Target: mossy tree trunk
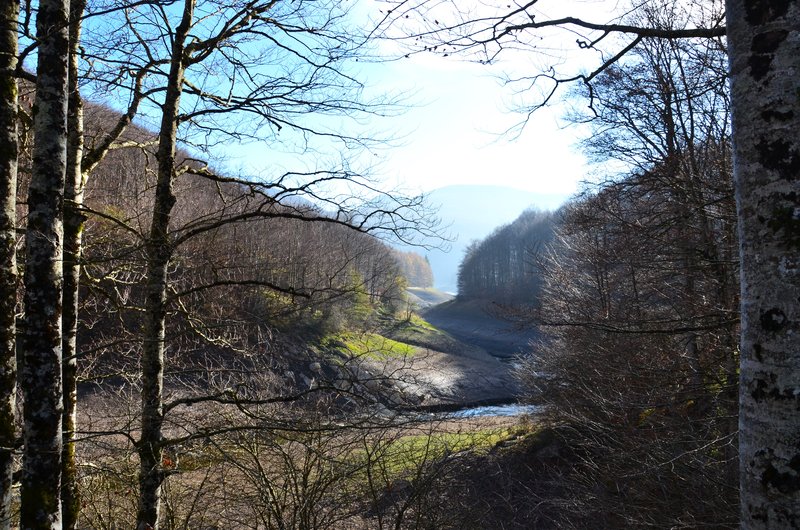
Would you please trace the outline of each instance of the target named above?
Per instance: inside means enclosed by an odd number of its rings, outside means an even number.
[[[163,416],[163,382],[165,355],[165,332],[167,307],[168,265],[173,253],[173,246],[169,234],[170,219],[176,199],[173,193],[178,120],[186,61],[185,41],[191,26],[196,0],[185,0],[182,20],[175,30],[172,46],[170,68],[160,128],[157,155],[158,171],[155,202],[149,236],[146,243],[147,259],[145,324],[141,365],[142,381],[142,405],[141,438],[137,447],[140,460],[139,497],[136,530],[157,530],[160,505],[160,493],[165,474],[162,464]]]
[[[742,331],[740,371],[740,460],[742,528],[800,528],[800,306],[800,115],[800,2],[787,0],[727,0],[727,15],[733,115],[734,171],[740,234]]]
[[[16,263],[16,191],[18,146],[17,141],[17,83],[13,73],[17,65],[17,22],[19,11],[19,2],[12,0],[3,3],[0,7],[0,530],[8,530],[11,526],[11,495],[14,447],[16,442],[15,429],[16,386],[15,325],[17,287],[18,277]]]
[[[66,164],[69,30],[69,0],[40,0],[36,24],[39,43],[36,90],[34,109],[34,142],[31,181],[28,196],[28,221],[26,233],[25,291],[24,304],[25,319],[20,341],[22,365],[19,372],[19,383],[23,391],[24,438],[23,469],[21,487],[21,529],[61,528],[60,485],[62,438],[61,426],[62,400],[61,371],[62,350],[61,321],[62,306],[63,210],[63,194]]]
[[[76,528],[80,506],[78,497],[75,436],[77,413],[77,338],[80,266],[82,242],[82,234],[85,218],[81,212],[85,182],[85,176],[82,170],[82,161],[84,137],[83,124],[83,104],[78,85],[78,66],[81,18],[86,5],[86,0],[70,0],[70,10],[72,19],[69,30],[70,38],[69,63],[69,98],[67,164],[64,195],[64,249],[63,272],[64,277],[63,296],[62,334],[63,360],[62,368],[64,412],[62,416],[63,442],[61,499],[64,530]]]

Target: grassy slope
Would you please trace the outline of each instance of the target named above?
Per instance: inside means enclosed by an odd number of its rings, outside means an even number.
[[[417,314],[413,313],[406,318],[385,314],[379,314],[374,325],[363,331],[351,330],[340,332],[323,340],[323,345],[348,350],[352,355],[373,358],[401,357],[411,355],[421,349],[448,353],[467,354],[471,353],[477,355],[486,354],[479,348],[462,342],[447,332],[436,327]]]

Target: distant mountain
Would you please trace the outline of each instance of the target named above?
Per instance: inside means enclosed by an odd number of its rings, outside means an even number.
[[[543,210],[556,210],[569,196],[562,194],[542,194],[506,187],[486,185],[456,185],[436,189],[428,194],[430,204],[437,207],[443,225],[454,240],[451,244],[448,252],[437,250],[426,251],[416,250],[428,256],[434,275],[434,286],[441,291],[457,293],[457,270],[466,248],[471,241],[484,238],[496,228],[512,221],[528,208],[537,208]]]

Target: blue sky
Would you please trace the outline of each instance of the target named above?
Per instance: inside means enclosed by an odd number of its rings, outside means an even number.
[[[381,154],[382,172],[390,182],[425,191],[452,184],[489,184],[507,186],[536,192],[570,194],[576,190],[577,182],[586,176],[585,160],[574,146],[578,130],[559,119],[562,109],[558,108],[539,110],[520,135],[503,133],[520,122],[522,116],[511,111],[511,91],[498,80],[500,70],[450,57],[418,55],[397,62],[374,66],[370,78],[378,86],[413,93],[411,100],[417,104],[403,115],[392,120],[403,140],[401,145]]]
[[[512,187],[532,192],[569,195],[579,190],[581,180],[589,180],[603,169],[588,164],[576,143],[589,133],[588,128],[571,125],[564,119],[566,106],[586,107],[587,101],[563,102],[567,89],[561,89],[553,100],[554,106],[536,111],[519,134],[502,134],[523,120],[524,116],[512,110],[537,100],[537,89],[515,93],[519,86],[504,86],[499,79],[505,74],[525,77],[555,67],[560,74],[569,76],[592,70],[620,49],[622,42],[612,35],[598,46],[606,51],[578,46],[577,41],[586,42],[597,38],[601,33],[582,31],[570,26],[515,35],[517,41],[502,52],[491,66],[470,62],[466,56],[418,53],[404,59],[382,63],[361,64],[361,79],[367,83],[367,94],[390,93],[405,94],[407,110],[401,115],[369,123],[378,131],[395,139],[395,147],[372,151],[367,160],[375,165],[374,172],[390,188],[399,187],[411,194],[456,184],[488,184]],[[543,0],[531,8],[538,20],[575,16],[588,21],[601,23],[620,19],[630,2],[626,0]],[[483,0],[442,0],[429,3],[444,26],[457,20],[453,6],[473,17],[478,10],[507,11],[507,4]],[[355,0],[356,15],[375,21],[387,8],[387,4],[379,0]],[[402,57],[408,50],[391,40],[378,43],[378,51],[388,57]],[[410,11],[409,27],[393,29],[395,36],[420,28],[419,11]],[[702,10],[704,5],[676,0],[677,4],[692,10]],[[252,165],[254,158],[240,151],[239,163]],[[632,4],[642,7],[651,0],[641,0]]]
[[[591,169],[575,144],[586,131],[563,120],[564,106],[538,110],[520,134],[502,134],[522,121],[522,116],[512,110],[517,102],[512,87],[504,86],[499,78],[509,70],[531,74],[556,57],[566,60],[576,52],[575,35],[570,33],[566,42],[557,38],[537,53],[527,50],[502,54],[499,61],[492,66],[482,65],[459,56],[444,57],[430,53],[412,54],[409,58],[383,63],[361,63],[358,77],[367,83],[366,95],[385,93],[403,94],[405,110],[401,115],[373,121],[368,125],[381,134],[394,139],[393,146],[373,151],[362,160],[374,165],[373,174],[382,181],[384,188],[399,188],[410,195],[456,184],[492,184],[541,193],[570,195],[577,191],[581,180],[588,178]],[[249,172],[282,164],[294,170],[298,161],[272,151],[268,160],[263,157],[264,145],[227,149],[224,154],[226,167]],[[546,15],[577,14],[595,20],[604,20],[620,3],[616,0],[551,0],[547,5],[560,11]],[[375,0],[358,0],[355,9],[368,18],[374,18],[383,4]],[[379,52],[388,56],[403,56],[403,49],[390,42],[379,44]],[[304,167],[309,168],[321,158],[311,157]]]
[[[383,93],[402,95],[404,109],[399,115],[375,120],[368,125],[382,135],[393,139],[390,146],[371,152],[368,159],[376,177],[383,181],[386,187],[414,194],[456,184],[488,184],[512,187],[540,193],[572,194],[587,174],[586,161],[575,144],[582,130],[562,120],[563,106],[538,110],[520,134],[503,134],[521,121],[522,116],[513,111],[512,91],[499,80],[504,64],[490,67],[457,58],[423,54],[391,62],[363,65],[361,74],[366,83],[368,96]],[[227,149],[224,154],[226,165],[246,172],[283,161],[287,167],[293,167],[297,160],[274,153],[267,160],[262,158],[263,145]]]
[[[512,111],[516,103],[512,89],[502,85],[498,77],[508,71],[535,72],[549,59],[565,56],[576,47],[574,40],[563,49],[547,48],[535,53],[529,50],[503,54],[500,61],[490,67],[455,56],[446,57],[425,52],[392,62],[363,63],[354,65],[354,73],[367,84],[366,96],[384,93],[404,95],[405,113],[389,118],[372,120],[362,125],[394,140],[391,147],[378,148],[357,159],[373,167],[372,174],[383,182],[381,188],[399,189],[411,195],[454,184],[488,184],[512,187],[539,193],[570,195],[576,191],[580,180],[587,178],[589,169],[575,144],[583,132],[562,119],[563,107],[538,110],[520,134],[502,134],[520,122],[522,116]],[[212,166],[243,175],[311,170],[337,162],[339,145],[328,151],[309,151],[298,157],[303,142],[294,142],[294,153],[281,153],[280,140],[287,140],[291,151],[293,141],[290,132],[284,132],[281,139],[268,138],[258,144],[242,145],[227,141],[212,151]],[[568,5],[582,15],[590,16],[588,7],[616,5],[614,0],[553,0],[543,3],[566,11]],[[374,0],[356,0],[356,10],[369,17],[378,13],[381,2]],[[402,56],[402,50],[390,42],[380,44],[379,51],[387,55]],[[458,1],[459,8],[473,0]]]
[[[598,52],[579,49],[575,42],[578,34],[569,30],[539,30],[530,42],[516,49],[506,48],[490,66],[469,61],[470,57],[458,54],[445,57],[431,53],[420,53],[396,62],[375,66],[369,77],[380,88],[414,91],[418,105],[396,121],[398,129],[406,134],[406,143],[383,156],[385,174],[390,180],[404,182],[425,191],[452,184],[491,184],[513,187],[539,193],[560,193],[568,195],[577,191],[580,181],[589,178],[591,169],[576,144],[587,132],[586,128],[568,124],[565,118],[564,89],[553,100],[553,106],[537,110],[518,134],[502,134],[521,123],[525,116],[513,110],[537,100],[538,89],[516,93],[519,87],[503,85],[503,76],[530,76],[555,64],[560,70],[574,73],[597,60]],[[604,23],[620,13],[620,6],[627,3],[623,0],[544,0],[531,8],[539,18],[546,19],[573,16]],[[427,18],[438,18],[444,26],[460,19],[453,11],[456,4],[467,18],[508,12],[507,3],[476,0],[429,2],[433,7]],[[412,10],[407,28],[398,27],[394,35],[414,30],[425,16]],[[389,56],[403,55],[402,49],[390,42],[381,42],[381,52]],[[380,0],[368,0],[358,5],[374,11],[383,5]]]

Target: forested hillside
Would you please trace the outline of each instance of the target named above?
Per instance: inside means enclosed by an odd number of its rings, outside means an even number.
[[[246,184],[221,176],[212,180],[188,173],[174,179],[174,194],[180,198],[173,207],[173,234],[180,242],[171,260],[170,297],[178,303],[171,324],[171,336],[203,348],[209,343],[241,350],[269,329],[301,326],[321,334],[347,326],[355,305],[399,307],[403,304],[405,280],[394,252],[374,237],[335,221],[335,215],[319,209],[301,198],[282,199],[280,192],[259,194]],[[142,282],[147,258],[143,244],[153,200],[149,192],[154,184],[147,174],[154,153],[138,149],[118,149],[111,152],[92,174],[85,190],[84,272],[81,340],[80,348],[106,352],[119,360],[119,352],[105,348],[101,336],[135,340],[144,301],[134,287]],[[177,151],[176,162],[191,165],[191,157],[184,151]],[[82,342],[96,335],[98,344]]]
[[[458,277],[458,294],[460,298],[489,300],[503,304],[531,304],[536,301],[540,289],[541,263],[542,255],[553,237],[554,214],[535,210],[528,210],[510,224],[498,228],[486,238],[469,245],[459,266]]]
[[[561,194],[536,193],[508,187],[492,185],[490,176],[485,176],[488,184],[480,185],[453,185],[435,189],[427,194],[428,201],[435,210],[442,223],[442,234],[447,240],[435,239],[421,241],[429,247],[425,252],[433,270],[436,288],[455,294],[458,290],[458,266],[464,254],[473,242],[488,237],[498,225],[510,223],[527,209],[539,209],[543,211],[555,209],[567,199],[567,195]],[[537,169],[533,168],[521,168],[514,176],[520,179],[527,179],[527,171]]]
[[[509,3],[437,1],[230,0],[40,0],[0,6],[0,530],[166,529],[373,530],[704,528],[784,529],[800,527],[800,355],[800,235],[800,39],[800,2],[697,0],[609,1],[583,20],[590,3],[567,0]],[[597,163],[582,192],[553,214],[529,211],[468,250],[460,271],[466,304],[461,335],[450,334],[415,313],[415,304],[446,299],[431,289],[431,264],[419,253],[400,253],[387,247],[442,242],[440,220],[425,199],[387,190],[372,168],[398,136],[378,133],[377,119],[396,117],[407,103],[369,83],[370,71],[379,61],[458,55],[492,68],[511,54],[503,76],[521,120],[505,130],[513,136],[533,124],[537,111],[563,97],[573,107],[566,117],[587,131],[580,148]],[[486,308],[532,340],[521,354],[515,340],[503,341],[505,360],[470,339]],[[509,418],[442,415],[440,410],[513,397],[518,386],[529,407]],[[217,161],[246,147],[267,161],[259,170],[222,170]],[[443,323],[458,315],[458,299],[430,310]],[[533,158],[519,172],[537,170]]]
[[[222,442],[227,451],[243,441],[226,437],[228,432],[247,431],[275,435],[288,430],[315,431],[309,423],[323,421],[317,406],[333,415],[382,402],[398,406],[405,399],[391,390],[393,376],[363,366],[359,358],[379,358],[386,347],[375,339],[356,339],[375,327],[379,313],[385,316],[407,311],[405,288],[411,282],[403,275],[401,258],[416,264],[417,278],[431,278],[421,255],[400,255],[362,228],[337,219],[337,212],[326,212],[279,183],[267,191],[252,183],[214,173],[183,150],[176,150],[176,164],[186,169],[171,183],[175,200],[170,231],[171,251],[165,309],[168,323],[163,339],[166,350],[160,379],[162,435],[159,442],[161,481],[178,469],[178,458],[188,451],[196,459],[209,452],[196,447]],[[81,276],[75,351],[80,352],[75,366],[77,440],[74,448],[83,502],[82,527],[103,527],[136,517],[124,499],[114,500],[110,482],[116,474],[133,472],[109,463],[87,474],[84,462],[131,457],[139,446],[135,393],[141,392],[149,376],[142,374],[142,355],[147,339],[148,240],[155,182],[152,132],[131,126],[95,168],[83,189]],[[85,107],[87,144],[102,141],[102,124],[119,120],[119,115],[87,101]],[[24,218],[29,176],[22,170],[19,182],[20,218]],[[193,410],[220,416],[211,421],[193,418]],[[187,498],[182,492],[172,499],[182,511]],[[194,496],[212,494],[215,490],[196,490]],[[219,465],[229,457],[213,456]]]
[[[383,192],[344,152],[354,153],[374,140],[344,123],[390,108],[391,103],[361,100],[361,85],[345,72],[345,65],[359,56],[363,40],[337,4],[257,2],[223,7],[187,0],[179,11],[159,5],[118,6],[72,2],[79,16],[68,19],[64,4],[50,0],[6,14],[4,29],[4,55],[14,58],[4,71],[4,126],[10,159],[3,172],[8,201],[3,211],[3,362],[0,527],[64,528],[170,527],[179,516],[187,527],[203,527],[207,512],[190,508],[193,501],[214,503],[217,519],[227,509],[272,527],[285,525],[285,513],[277,510],[280,495],[254,506],[247,496],[266,493],[238,455],[238,446],[261,450],[275,440],[270,466],[291,455],[280,475],[299,469],[286,444],[312,442],[339,415],[386,403],[401,407],[406,396],[380,368],[388,340],[367,332],[379,315],[390,319],[406,302],[398,258],[376,235],[409,242],[418,234],[432,236],[436,222],[420,199]],[[219,146],[246,138],[314,154],[311,164],[297,158],[296,169],[256,175],[233,175],[217,171],[208,161]],[[215,483],[232,472],[242,494],[232,503],[231,490],[201,487],[213,474]],[[24,58],[40,39],[34,76]],[[187,452],[202,463],[179,467],[179,458]],[[322,116],[339,116],[339,128],[321,124]],[[337,422],[336,437],[357,419]],[[16,416],[17,387],[21,390],[22,416]],[[169,486],[195,492],[170,495]],[[398,343],[401,359],[412,348]],[[18,42],[27,48],[17,62]],[[215,505],[213,495],[228,496]]]

